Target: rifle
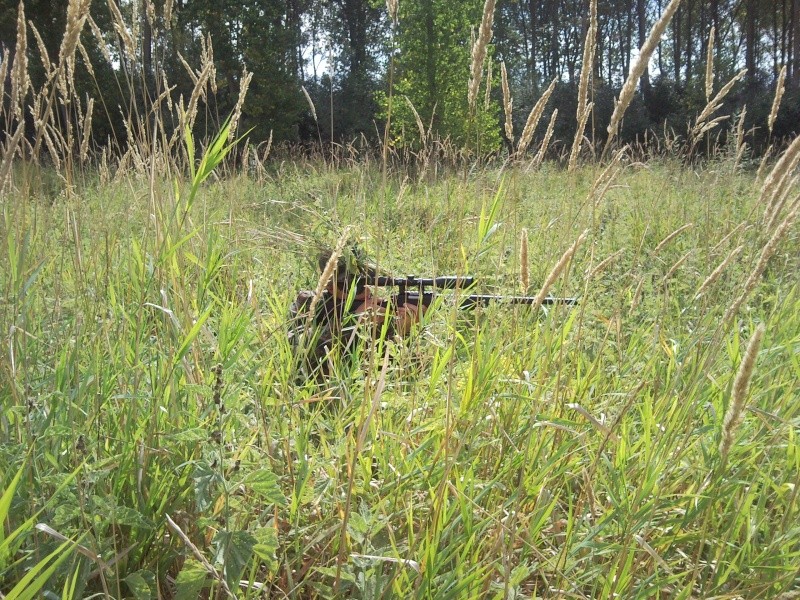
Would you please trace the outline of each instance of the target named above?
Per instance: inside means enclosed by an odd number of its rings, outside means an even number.
[[[410,275],[405,277],[379,276],[363,276],[357,277],[357,285],[363,285],[377,287],[398,287],[397,305],[408,302],[417,303],[428,306],[437,295],[436,291],[427,290],[468,290],[476,285],[476,278],[472,276],[457,276],[419,277]],[[472,308],[478,305],[485,306],[493,302],[532,305],[535,301],[535,297],[529,296],[478,294],[468,294],[460,298],[462,308]],[[548,296],[543,299],[542,304],[547,305],[563,304],[571,306],[577,304],[578,299],[569,297],[554,297]]]
[[[373,272],[362,273],[336,278],[315,302],[312,291],[301,291],[290,309],[293,326],[288,333],[290,341],[295,348],[302,348],[300,340],[310,332],[306,328],[309,321],[315,326],[315,333],[311,333],[310,344],[303,352],[307,372],[323,378],[328,372],[328,355],[334,347],[344,354],[348,352],[354,339],[356,324],[363,317],[365,308],[372,312],[371,324],[378,329],[391,314],[388,332],[390,336],[396,333],[402,337],[409,333],[412,325],[418,321],[442,290],[455,290],[462,308],[473,308],[478,305],[485,306],[493,302],[530,305],[535,304],[535,297],[511,295],[469,294],[459,295],[458,290],[468,291],[475,286],[477,280],[473,276],[407,277],[380,276]],[[371,295],[369,287],[398,288],[388,300]],[[541,302],[546,305],[562,304],[573,306],[579,301],[575,298],[548,297]],[[351,306],[346,299],[351,288],[355,299]],[[316,308],[313,315],[308,312],[315,304]]]

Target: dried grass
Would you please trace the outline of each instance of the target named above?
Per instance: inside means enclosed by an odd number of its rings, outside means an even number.
[[[240,81],[240,89],[237,101],[230,121],[229,140],[232,140],[235,136],[240,118],[242,109],[253,74],[252,72],[248,72],[244,67]]]
[[[672,0],[665,9],[660,18],[653,26],[645,42],[640,51],[636,61],[633,65],[620,93],[620,97],[616,104],[607,130],[609,134],[605,148],[609,148],[618,131],[619,126],[625,113],[633,98],[637,85],[649,62],[651,56],[658,44],[669,22],[680,4],[681,0]]]
[[[783,95],[785,91],[785,82],[787,70],[786,65],[783,65],[779,73],[775,93],[770,113],[768,117],[768,129],[771,135],[773,128],[781,103]]]
[[[726,324],[730,323],[742,305],[756,286],[764,271],[770,258],[773,256],[780,242],[792,226],[797,216],[800,207],[800,203],[795,203],[790,210],[784,219],[775,229],[772,236],[763,248],[757,264],[744,284],[742,293],[734,301],[729,307],[724,315],[723,320]]]
[[[14,54],[13,65],[11,72],[11,112],[15,118],[20,119],[24,116],[24,99],[27,93],[30,83],[28,72],[27,47],[27,30],[25,24],[24,6],[21,0],[18,6],[17,27],[17,37]]]
[[[504,124],[506,137],[509,143],[513,146],[514,141],[513,120],[513,116],[512,112],[513,102],[510,91],[506,66],[504,60],[501,64],[501,83],[503,95],[503,104],[505,120]]]
[[[556,108],[551,115],[549,123],[539,149],[533,161],[531,166],[538,167],[542,162],[547,151],[554,131],[554,127],[558,114],[558,109]]]
[[[532,304],[532,310],[535,311],[540,308],[551,287],[565,269],[577,250],[587,237],[589,233],[589,229],[585,229],[576,240],[563,254],[549,274],[535,298]]]
[[[495,0],[485,0],[482,19],[478,35],[472,48],[472,55],[468,93],[468,104],[473,113],[476,106],[478,92],[480,85],[483,68],[483,64],[486,57],[488,45],[492,36],[492,28],[495,6]]]
[[[709,32],[706,60],[705,85],[705,95],[707,104],[713,91],[714,75],[714,65],[713,54],[715,38],[715,28],[713,25]]]
[[[742,244],[731,251],[725,258],[712,272],[703,282],[695,294],[695,299],[696,299],[703,295],[719,278],[732,261],[740,254],[744,247]]]
[[[583,141],[585,129],[593,103],[589,103],[589,89],[594,67],[596,46],[595,41],[597,30],[597,0],[590,0],[590,18],[585,40],[578,93],[578,101],[576,117],[578,125],[575,134],[569,161],[568,170],[573,171],[577,165],[577,161]]]
[[[765,332],[765,327],[763,323],[757,327],[748,344],[734,381],[730,404],[723,420],[721,439],[719,447],[720,457],[724,465],[732,446],[736,431],[741,422],[748,395],[750,384],[755,367],[756,360],[761,341]]]
[[[520,138],[516,153],[519,158],[525,153],[533,137],[535,130],[544,111],[546,105],[555,88],[558,78],[554,79],[534,106],[529,114],[527,121]]]

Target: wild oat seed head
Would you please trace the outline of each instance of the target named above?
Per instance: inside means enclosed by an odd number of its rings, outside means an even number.
[[[741,421],[747,399],[750,383],[755,366],[758,352],[765,330],[763,323],[757,327],[748,344],[733,384],[731,400],[723,421],[722,432],[719,450],[722,461],[726,460],[733,443],[736,431]]]
[[[516,154],[520,157],[525,153],[533,137],[533,135],[547,103],[555,88],[558,78],[555,78],[537,102],[532,109],[529,115],[519,141]]]
[[[714,80],[713,71],[714,64],[713,57],[713,53],[715,38],[715,27],[712,26],[709,33],[707,48],[706,64],[705,83],[705,91],[706,101],[708,102],[713,91],[713,84]]]
[[[503,101],[505,121],[505,130],[506,136],[510,144],[514,144],[514,138],[512,112],[513,100],[511,96],[506,66],[504,60],[501,64],[501,83],[503,95]]]
[[[785,91],[786,65],[783,65],[779,73],[776,88],[774,99],[768,119],[768,129],[771,134],[780,106],[783,95]]]
[[[472,50],[471,72],[470,76],[468,92],[468,105],[473,110],[475,109],[478,92],[480,85],[483,65],[487,52],[487,48],[492,36],[492,28],[495,6],[495,0],[485,0],[482,19],[480,29]]]
[[[653,26],[645,42],[640,51],[636,61],[633,65],[620,93],[619,99],[616,104],[607,130],[609,134],[606,144],[607,148],[616,135],[623,116],[633,98],[636,87],[642,75],[670,20],[679,7],[681,0],[671,0],[665,9],[660,18]]]

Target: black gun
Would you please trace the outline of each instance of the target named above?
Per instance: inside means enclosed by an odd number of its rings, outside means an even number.
[[[377,287],[398,287],[397,297],[405,302],[414,302],[429,306],[437,294],[429,290],[460,290],[467,291],[475,286],[477,280],[472,276],[455,276],[421,277],[411,275],[404,277],[378,276],[362,276],[358,278],[358,284]],[[477,305],[485,306],[493,302],[531,305],[535,303],[535,297],[529,296],[478,294],[467,294],[460,298],[462,308],[471,308]],[[548,296],[543,299],[542,304],[546,305],[563,304],[572,306],[577,304],[578,299],[569,297],[554,297]]]

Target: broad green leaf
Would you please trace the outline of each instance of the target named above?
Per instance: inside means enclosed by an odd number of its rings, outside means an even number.
[[[246,531],[236,531],[232,532],[220,531],[215,537],[213,542],[216,547],[214,562],[221,565],[225,579],[231,589],[237,588],[245,568],[253,556],[253,550],[258,540]]]
[[[203,565],[194,559],[190,559],[185,562],[176,580],[176,593],[175,600],[196,600],[200,594],[201,590],[206,586],[208,579],[208,575]]]
[[[261,469],[248,475],[245,482],[253,491],[260,495],[263,499],[272,504],[285,505],[286,499],[279,486],[277,476],[267,469]]]
[[[256,540],[253,550],[256,555],[268,565],[273,566],[277,564],[275,554],[279,545],[276,531],[274,527],[261,527],[253,532]]]
[[[136,600],[150,600],[153,596],[153,592],[143,571],[138,571],[128,575],[124,580]]]

